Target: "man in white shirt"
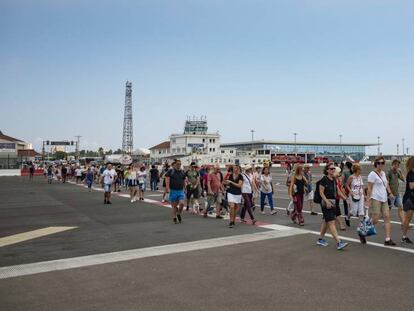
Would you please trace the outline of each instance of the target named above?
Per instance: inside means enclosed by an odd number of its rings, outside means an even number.
[[[75,169],[76,183],[80,183],[81,181],[82,173],[82,169],[79,167],[78,167]]]
[[[108,162],[106,170],[102,173],[101,178],[101,183],[103,180],[104,190],[104,204],[112,204],[110,200],[111,196],[111,190],[112,184],[116,181],[116,177],[117,175],[115,169],[112,168],[112,164]]]

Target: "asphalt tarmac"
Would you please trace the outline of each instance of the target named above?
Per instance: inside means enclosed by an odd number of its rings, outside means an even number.
[[[147,201],[131,203],[128,198],[115,194],[112,205],[103,205],[103,193],[97,189],[90,193],[81,185],[54,183],[49,186],[41,176],[31,181],[21,177],[0,177],[0,239],[45,228],[57,227],[70,228],[65,231],[20,241],[0,247],[0,292],[1,310],[268,310],[413,310],[414,304],[410,293],[414,271],[412,267],[414,248],[400,244],[401,230],[397,215],[393,209],[392,236],[399,246],[395,248],[383,247],[383,226],[377,225],[378,235],[369,239],[369,245],[360,245],[356,233],[357,219],[352,220],[351,227],[339,234],[350,243],[344,251],[337,251],[333,240],[328,237],[329,246],[324,248],[315,245],[322,217],[305,214],[305,227],[299,227],[291,222],[284,210],[288,204],[284,174],[275,172],[274,180],[280,183],[275,194],[278,215],[254,213],[259,221],[257,226],[238,223],[234,229],[229,229],[226,221],[185,213],[183,223],[177,226],[172,223],[168,204],[161,204],[161,192],[146,192]]]

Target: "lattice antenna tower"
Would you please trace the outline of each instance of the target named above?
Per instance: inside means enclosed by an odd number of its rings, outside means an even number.
[[[124,114],[123,132],[122,149],[122,153],[131,155],[133,151],[133,129],[132,106],[132,83],[127,80],[126,85],[125,101]]]

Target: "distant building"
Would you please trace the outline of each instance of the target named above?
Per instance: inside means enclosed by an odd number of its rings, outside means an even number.
[[[42,160],[42,154],[39,153],[32,149],[25,149],[21,150],[18,150],[18,159],[20,163],[25,163],[34,162]]]
[[[4,134],[0,130],[0,168],[4,169],[7,168],[19,168],[19,165],[23,162],[28,162],[34,160],[39,154],[32,149],[32,145],[21,140]],[[29,159],[29,161],[26,160]]]
[[[303,161],[312,162],[315,158],[324,157],[328,157],[333,159],[338,158],[349,158],[358,161],[364,158],[366,154],[366,147],[377,146],[377,144],[369,143],[343,143],[321,142],[300,142],[276,141],[268,141],[262,140],[260,141],[251,141],[221,144],[221,148],[233,148],[239,151],[243,150],[258,155],[266,155],[273,160],[279,156],[294,155],[303,158]]]
[[[169,158],[171,154],[170,149],[170,141],[167,141],[160,143],[150,148],[149,147],[150,153],[150,158],[152,163],[156,162],[160,163],[164,161]]]
[[[150,159],[151,163],[161,163],[178,158],[182,161],[184,165],[188,165],[193,161],[202,164],[219,164],[223,165],[232,163],[249,164],[256,161],[256,159],[251,160],[251,155],[244,151],[238,151],[233,148],[220,148],[221,138],[220,133],[208,133],[207,119],[203,118],[188,118],[185,123],[183,134],[173,134],[169,136],[169,141],[165,141],[150,148]],[[267,157],[263,156],[257,156],[257,163],[260,163]]]

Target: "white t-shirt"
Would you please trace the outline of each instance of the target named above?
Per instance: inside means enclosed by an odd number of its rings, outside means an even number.
[[[253,183],[253,176],[252,174],[248,174],[244,173],[242,174],[243,178],[242,193],[244,193],[251,194],[253,191],[252,185]]]
[[[374,199],[381,202],[387,202],[387,191],[386,187],[388,183],[385,172],[381,170],[381,177],[374,171],[372,171],[368,176],[368,182],[373,184],[371,199]]]
[[[105,170],[102,174],[102,175],[104,179],[104,184],[108,184],[109,185],[113,183],[115,179],[116,174],[117,176],[115,169],[110,169],[112,170],[105,169]]]
[[[137,178],[137,172],[134,170],[133,170],[129,172],[128,179],[131,180],[136,180]]]
[[[81,168],[77,168],[75,171],[75,173],[77,177],[81,177],[82,175],[82,169]]]
[[[272,178],[270,174],[267,176],[263,174],[262,176],[261,174],[261,182],[260,191],[267,194],[272,192],[272,185],[271,187]]]
[[[146,180],[147,175],[146,171],[138,171],[137,176],[137,177],[139,184],[141,184],[145,183],[145,178]]]

